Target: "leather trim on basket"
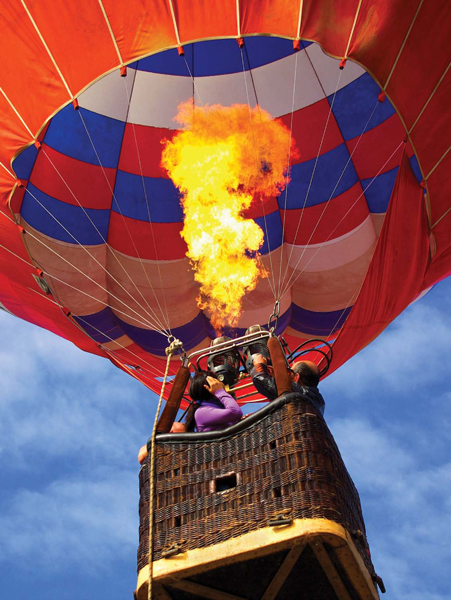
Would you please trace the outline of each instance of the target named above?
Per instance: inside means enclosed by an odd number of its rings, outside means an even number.
[[[241,420],[237,423],[225,429],[217,431],[201,432],[177,433],[157,434],[156,439],[157,444],[168,443],[187,443],[201,441],[216,441],[225,439],[234,435],[244,430],[258,422],[282,406],[299,400],[306,401],[306,397],[293,392],[281,396],[247,417]],[[149,439],[147,446],[150,450],[151,439]],[[312,410],[317,411],[312,404]]]

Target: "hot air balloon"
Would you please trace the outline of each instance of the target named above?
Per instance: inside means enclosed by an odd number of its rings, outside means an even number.
[[[252,1],[195,3],[174,0],[141,2],[27,2],[4,2],[2,17],[2,47],[0,161],[0,305],[10,312],[72,341],[82,349],[106,357],[155,392],[160,392],[166,364],[166,347],[178,339],[189,356],[203,350],[217,334],[208,308],[198,301],[199,286],[181,233],[184,225],[183,193],[162,164],[163,151],[183,127],[176,119],[182,102],[191,106],[193,113],[212,106],[257,108],[282,125],[288,134],[285,183],[273,195],[256,196],[242,214],[261,228],[262,242],[255,251],[266,275],[242,299],[240,317],[222,333],[239,339],[250,325],[269,323],[292,349],[313,337],[333,343],[335,369],[375,338],[410,303],[450,272],[450,227],[447,95],[449,88],[446,3],[441,0],[385,3],[360,0],[333,2]],[[255,157],[256,171],[264,173],[272,169],[264,153]],[[168,376],[174,376],[180,363],[176,353],[168,363]],[[258,149],[259,125],[250,118],[250,132]],[[171,378],[163,394],[171,391]]]

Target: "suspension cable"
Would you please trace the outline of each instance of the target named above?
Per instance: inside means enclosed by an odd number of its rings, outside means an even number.
[[[379,175],[391,159],[405,142],[403,139],[400,143],[385,162],[378,172],[371,180],[355,201],[337,223],[334,228],[326,239],[319,246],[316,251],[303,268],[302,270],[298,272],[295,278],[291,283],[290,286],[293,286],[308,266],[317,255],[331,237],[336,230],[346,217],[356,205],[360,199],[365,193],[374,181]]]
[[[153,318],[158,325],[160,329],[164,330],[166,335],[169,334],[165,330],[155,311],[150,306],[124,266],[117,255],[115,250],[107,241],[96,225],[83,205],[82,205],[62,174],[52,160],[46,151],[45,146],[42,146],[42,151],[72,196],[103,242],[135,288],[149,308],[150,314],[146,309],[105,267],[103,267],[107,275],[108,275],[113,279],[148,316]],[[152,286],[150,286],[153,292],[154,291]]]
[[[250,98],[247,80],[243,49],[243,47],[239,47],[243,71],[244,82],[249,114],[249,119],[253,141],[254,155],[256,166],[256,171],[259,171],[258,159],[256,152],[256,143],[254,129],[252,121]],[[272,255],[265,208],[263,199],[261,199],[265,228],[266,238],[268,246],[268,253],[270,265],[270,275],[272,279],[272,283],[268,276],[268,283],[275,299],[276,298],[275,283],[274,268],[273,270]],[[254,90],[257,106],[259,106],[258,99]],[[250,69],[250,63],[249,65],[249,71]]]
[[[290,286],[290,281],[297,267],[300,263],[305,253],[307,248],[315,233],[322,219],[343,176],[368,126],[380,102],[377,100],[369,117],[348,159],[328,199],[324,204],[324,207],[307,242],[301,255],[297,261],[287,282],[284,286],[282,296]],[[296,240],[296,235],[294,241]]]
[[[130,354],[155,371],[154,377],[162,377],[163,372],[140,356],[116,340],[112,338],[102,331],[90,323],[86,322],[81,316],[76,318],[83,321],[98,332],[107,338],[126,352]],[[114,350],[107,348],[102,344],[97,341],[83,328],[79,324],[76,320],[71,320],[71,323],[82,333],[90,339],[105,352],[114,356],[119,361],[122,357],[117,358]],[[28,289],[42,298],[58,307],[67,319],[67,315],[63,310],[62,304],[58,301],[48,295],[44,295],[35,289],[28,287]],[[145,377],[151,381],[150,377]]]
[[[163,379],[160,396],[155,416],[151,438],[151,444],[150,461],[148,458],[149,478],[149,533],[148,537],[149,541],[148,558],[149,567],[148,590],[148,600],[152,600],[153,566],[152,556],[153,552],[153,527],[155,486],[154,482],[155,476],[155,459],[156,455],[155,442],[157,431],[157,425],[161,408],[171,358],[177,348],[181,346],[180,341],[173,338],[166,350],[167,358],[165,373]]]
[[[342,74],[342,70],[339,70],[339,73],[332,101],[329,107],[329,109],[322,135],[317,154],[315,160],[314,165],[302,207],[300,217],[298,221],[294,239],[296,239],[298,234],[305,208],[312,184],[321,151],[330,119],[335,101]],[[285,281],[294,247],[294,245],[290,248],[290,252],[285,269],[283,277],[283,281]],[[315,75],[316,72],[312,65]],[[318,75],[317,77],[319,82]]]
[[[107,176],[99,155],[96,148],[93,140],[90,134],[80,109],[77,111],[82,122],[90,142],[103,173],[107,184],[110,190],[113,199],[115,203],[123,222],[125,228],[135,251],[137,257],[143,269],[144,267],[141,257],[136,245],[135,241],[132,236],[115,193]],[[147,300],[143,297],[147,305],[150,310],[150,306]],[[163,327],[161,328],[167,333],[168,333]],[[163,317],[164,317],[163,311],[162,313]]]
[[[157,261],[157,266],[165,311],[164,313],[163,310],[151,283],[147,272],[142,261],[140,262],[149,285],[154,293],[154,296],[162,315],[165,319],[167,328],[169,332],[171,331],[170,326],[170,322],[168,310],[161,272],[161,268],[159,262],[157,248],[154,231],[152,227],[152,221],[150,207],[143,171],[140,151],[136,132],[135,123],[131,123],[135,144],[139,166],[142,184],[146,205],[149,222],[149,227],[152,238],[155,253]],[[134,87],[135,79],[133,81],[132,89],[129,91],[127,84],[126,77],[124,79],[125,91],[128,98],[127,116],[126,119],[128,119],[128,115],[130,108],[131,99]]]
[[[157,326],[143,316],[122,300],[113,294],[99,283],[92,278],[86,273],[73,264],[63,256],[33,233],[28,229],[24,232],[46,248],[71,267],[77,271],[100,288],[107,294],[122,304],[128,309],[137,315],[142,320],[135,319],[142,324],[164,335],[164,334],[160,327]],[[86,250],[89,256],[101,266],[103,266],[90,253]],[[52,277],[56,279],[54,275],[47,273]],[[80,245],[83,249],[84,246]]]
[[[295,56],[294,78],[293,82],[292,105],[290,123],[290,135],[287,160],[286,182],[284,198],[284,210],[282,226],[281,247],[283,249],[285,230],[287,208],[288,188],[290,180],[289,175],[291,164],[291,154],[292,136],[294,117],[294,109],[296,92],[298,53],[296,51]],[[282,250],[279,265],[278,285],[277,298],[279,301],[283,295],[281,292],[282,284],[281,280],[283,251]]]

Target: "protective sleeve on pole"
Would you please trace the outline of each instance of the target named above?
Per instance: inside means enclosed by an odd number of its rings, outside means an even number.
[[[168,433],[170,430],[174,422],[180,406],[181,400],[190,377],[190,372],[188,367],[181,365],[175,377],[167,402],[157,424],[157,433]]]
[[[282,347],[277,337],[271,337],[268,341],[268,347],[274,372],[278,394],[279,396],[285,393],[292,391],[291,380],[286,361]]]

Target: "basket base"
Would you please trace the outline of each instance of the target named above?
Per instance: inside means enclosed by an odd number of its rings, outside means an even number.
[[[215,600],[378,600],[379,596],[371,577],[350,535],[341,525],[327,519],[295,519],[290,524],[263,528],[209,547],[192,550],[153,562],[152,598],[156,600],[191,600],[207,598]],[[136,595],[137,600],[147,600],[149,569],[148,565],[139,571]]]

